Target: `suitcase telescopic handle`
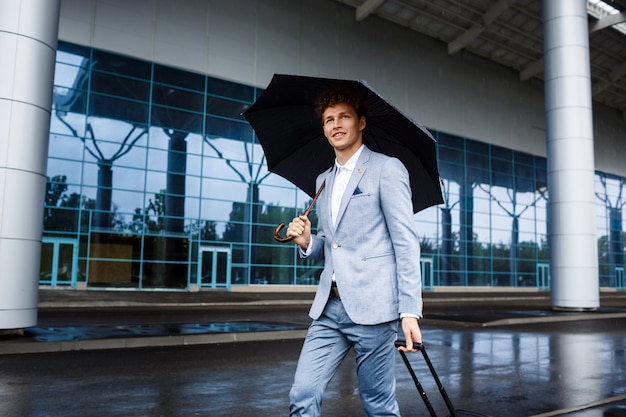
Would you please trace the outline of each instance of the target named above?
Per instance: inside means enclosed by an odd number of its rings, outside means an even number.
[[[450,413],[450,417],[457,417],[457,413],[453,406],[453,405],[427,353],[423,343],[414,343],[414,345],[422,354],[425,361],[441,395]],[[437,417],[436,413],[426,393],[418,379],[404,351],[399,351],[400,354],[414,382],[416,387],[426,406],[431,416],[432,417]],[[397,347],[406,346],[405,341],[403,340],[396,340],[394,344]]]
[[[406,347],[406,341],[402,340],[396,340],[395,343],[395,347]],[[420,343],[413,342],[413,344],[414,348],[420,351],[423,351],[423,345],[424,344]]]

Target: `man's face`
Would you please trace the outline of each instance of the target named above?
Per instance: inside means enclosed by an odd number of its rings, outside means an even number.
[[[322,117],[324,134],[333,148],[337,151],[355,151],[362,145],[362,132],[366,125],[365,117],[358,118],[356,111],[352,106],[344,103],[340,103],[325,110]]]

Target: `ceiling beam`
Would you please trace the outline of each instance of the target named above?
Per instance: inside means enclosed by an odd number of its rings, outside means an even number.
[[[606,16],[589,24],[589,33],[591,33],[613,26],[617,24],[626,22],[626,12],[622,12],[615,14]]]
[[[356,20],[359,22],[363,20],[367,17],[372,13],[386,1],[384,0],[366,0],[364,3],[356,8]]]
[[[626,12],[622,12],[620,13],[606,16],[589,24],[589,34],[604,29],[620,23],[626,22]],[[526,81],[535,76],[543,72],[543,59],[540,59],[530,64],[520,71],[520,81]],[[624,72],[624,65],[620,65],[611,73],[610,78],[613,82],[625,75]],[[594,95],[599,93],[609,87],[612,83],[607,81],[603,81],[598,83],[593,87],[594,91]]]
[[[609,75],[609,80],[603,80],[597,83],[592,86],[592,95],[594,96],[602,92],[614,84],[621,78],[626,75],[626,62],[623,62],[614,68]]]
[[[457,53],[471,43],[475,39],[494,21],[505,11],[518,0],[499,0],[498,2],[491,5],[480,19],[479,23],[474,24],[466,31],[448,44],[448,53],[451,55]]]
[[[521,70],[519,76],[520,81],[526,81],[533,77],[542,73],[544,70],[543,58],[531,63]]]

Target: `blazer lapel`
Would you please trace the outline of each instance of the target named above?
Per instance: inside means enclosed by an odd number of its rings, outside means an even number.
[[[332,190],[334,185],[335,173],[336,169],[334,164],[327,174],[325,179],[326,183],[324,191],[322,194],[323,200],[323,206],[319,204],[320,209],[324,210],[323,218],[326,225],[325,229],[329,231],[334,231],[332,219]]]
[[[349,202],[364,174],[366,170],[366,164],[369,160],[371,152],[366,146],[362,152],[352,173],[342,198],[337,217],[336,226],[338,227],[347,208]]]

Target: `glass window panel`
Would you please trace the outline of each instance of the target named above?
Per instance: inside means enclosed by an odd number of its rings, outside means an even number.
[[[252,87],[224,80],[211,77],[207,77],[207,93],[225,97],[231,97],[235,99],[250,102],[254,101],[254,88]]]
[[[133,262],[127,262],[116,260],[95,260],[92,258],[88,264],[89,272],[87,280],[89,286],[100,287],[127,287],[129,288],[137,286],[136,278],[133,277]],[[122,251],[122,248],[111,247],[111,250],[117,250]]]
[[[465,178],[469,181],[473,183],[481,184],[485,185],[490,183],[489,169],[480,169],[476,167],[466,166],[466,173]]]
[[[68,184],[80,184],[82,175],[82,162],[62,160],[62,159],[51,158],[48,160],[47,171],[47,176],[51,178],[55,176],[62,175],[66,176]]]
[[[81,185],[81,193],[83,197],[92,201],[93,202],[95,202],[95,200],[97,192],[97,187],[93,186],[94,187],[86,186],[84,182]]]
[[[145,177],[146,171],[138,169],[124,168],[119,166],[115,166],[112,168],[113,172],[113,187],[120,189],[138,191],[143,191],[145,184]]]
[[[521,221],[520,219],[519,226],[518,242],[522,243],[523,242],[529,243],[530,242],[536,242],[535,234],[533,229],[534,229],[533,221],[531,220]]]
[[[490,147],[491,151],[491,155],[492,159],[495,159],[507,162],[510,164],[514,163],[513,162],[513,151],[510,149],[505,148],[498,146],[493,145]]]
[[[146,176],[146,194],[148,198],[152,198],[156,194],[160,194],[162,190],[165,190],[166,186],[166,174],[163,172],[147,171]]]
[[[491,177],[491,185],[500,187],[513,188],[512,164],[510,162],[494,159],[493,159],[491,164],[492,168]]]
[[[136,209],[141,209],[144,204],[144,194],[139,192],[124,191],[115,188],[112,192],[112,210],[117,212],[124,213],[135,213]]]
[[[439,151],[438,156],[440,161],[444,162],[453,163],[460,165],[462,165],[464,161],[464,153],[462,148],[455,148],[448,146],[439,144]]]
[[[156,149],[150,148],[148,150],[148,154],[147,167],[152,170],[157,170],[166,171],[167,169],[168,154],[167,150]]]
[[[82,186],[96,186],[98,182],[98,165],[94,162],[84,162],[83,167]]]
[[[201,114],[197,113],[193,113],[176,109],[171,107],[166,107],[154,105],[151,114],[151,124],[162,129],[172,129],[185,132],[197,133],[201,133],[203,128],[202,123],[203,119]]]
[[[188,195],[185,199],[185,216],[194,219],[198,219],[200,214],[200,198],[193,198]]]
[[[205,157],[203,160],[203,171],[202,176],[209,179],[214,178],[212,179],[218,178],[231,181],[232,182],[242,182],[242,176],[246,174],[247,171],[241,172],[229,166],[225,160],[213,157]],[[246,181],[249,178],[243,177]]]
[[[185,195],[189,197],[200,197],[201,191],[201,179],[202,178],[188,175],[185,178]]]
[[[44,210],[44,215],[43,224],[44,230],[48,232],[51,231],[74,232],[78,231],[79,209],[68,207],[48,206]]]
[[[305,199],[296,202],[296,194],[292,189],[290,190],[268,186],[261,185],[259,188],[259,200],[264,202],[266,204],[274,206],[291,207],[308,205],[311,200],[311,198],[307,196],[301,196]]]
[[[49,140],[48,153],[49,158],[58,157],[64,159],[70,159],[80,161],[83,157],[84,144],[81,140],[73,136],[55,135],[51,135]]]
[[[85,159],[88,161],[102,161],[102,163],[110,165],[115,165],[114,156],[122,149],[120,143],[111,141],[104,139],[98,139],[94,140],[90,138],[86,138],[85,143],[86,150],[85,155]]]
[[[232,119],[245,120],[241,114],[246,110],[249,105],[241,102],[213,96],[210,95],[206,97],[206,111],[207,113]]]
[[[63,63],[58,60],[55,66],[54,83],[54,93],[66,98],[71,89],[76,88],[83,87],[83,85],[79,83],[78,77],[84,76],[84,68],[82,65],[84,57],[65,54],[69,63]]]
[[[532,169],[534,165],[534,159],[532,155],[522,152],[517,151],[513,151],[516,166],[517,164],[526,165],[524,166],[529,167]]]
[[[203,177],[202,180],[202,198],[210,198],[231,201],[245,201],[247,195],[248,187],[246,183],[234,181],[225,181],[217,179]]]
[[[264,177],[263,184],[266,185],[270,185],[279,188],[283,189],[285,191],[294,189],[295,187],[293,184],[284,178],[276,174],[271,174],[265,178]],[[304,192],[301,193],[305,194]]]
[[[417,231],[420,239],[427,239],[432,241],[432,243],[435,243],[439,234],[439,221],[438,219],[440,207],[430,207],[416,214],[415,218],[417,222]]]
[[[62,41],[59,41],[57,47],[57,54],[56,61],[62,62],[71,63],[74,58],[71,56],[76,55],[84,57],[90,57],[90,48],[66,42]]]
[[[186,71],[165,66],[157,64],[154,64],[153,75],[154,82],[173,86],[177,86],[186,89],[203,92],[205,88],[205,81],[206,77],[202,75]]]
[[[187,153],[186,161],[186,172],[187,176],[202,176],[202,157],[198,155],[195,155]]]
[[[149,130],[149,149],[168,149],[169,138],[163,130],[162,128],[158,127],[153,127],[151,126]]]
[[[461,164],[451,163],[446,160],[440,160],[439,164],[439,168],[440,174],[443,178],[450,180],[459,180],[465,177],[465,173],[464,166]]]
[[[147,148],[137,145],[135,145],[129,148],[127,145],[124,149],[129,151],[115,161],[114,166],[115,167],[133,168],[144,171],[146,167],[147,153]],[[118,145],[118,150],[121,149]]]
[[[535,182],[533,178],[521,177],[516,176],[515,179],[515,190],[519,193],[527,193],[531,192],[535,190]]]
[[[151,77],[151,64],[141,60],[106,52],[101,50],[93,49],[92,52],[92,61],[94,68],[98,70],[127,76],[142,79],[149,80]]]
[[[144,81],[125,77],[121,77],[117,75],[104,73],[97,71],[93,71],[91,75],[90,90],[105,95],[137,100],[146,102],[150,100],[150,88],[149,83]]]
[[[535,203],[536,195],[534,192],[516,192],[515,195],[517,206],[517,212],[519,213],[527,207],[530,207],[526,211],[526,216],[528,213],[532,213],[532,207]]]
[[[258,155],[257,161],[260,161],[263,155],[261,145],[253,145],[237,140],[215,137],[217,138],[205,139],[204,142],[204,155],[218,157],[221,159],[233,161],[246,161],[252,156]]]
[[[252,141],[253,131],[250,125],[246,122],[239,122],[211,116],[206,116],[205,134],[211,136],[242,140],[245,141]]]
[[[121,212],[117,211],[114,214],[112,222],[113,222],[113,230],[117,232],[137,232],[134,228],[134,224],[136,213]]]
[[[62,111],[55,111],[51,117],[50,126],[50,133],[68,136],[71,136],[79,138],[84,136],[86,128],[86,123],[85,108],[81,108],[79,113],[66,113]]]
[[[167,107],[171,107],[180,109],[184,109],[195,112],[204,112],[204,96],[201,92],[199,93],[157,84],[154,84],[152,88],[153,95],[152,96],[153,103]]]
[[[489,170],[489,160],[487,155],[483,154],[467,153],[466,158],[466,163],[468,167],[474,168],[478,168],[482,170]]]
[[[243,221],[243,217],[242,204],[228,201],[210,200],[201,200],[201,219],[219,222],[224,222],[223,227],[228,227],[229,225],[237,229],[243,227],[238,223]],[[232,223],[231,224],[231,218],[232,216]]]
[[[187,141],[187,153],[191,155],[196,155],[201,156],[202,154],[204,144],[203,143],[202,134],[190,134],[187,138],[186,143]]]
[[[55,86],[53,99],[54,107],[66,111],[74,111],[84,113],[85,102],[84,97],[85,93],[80,89],[85,90],[88,86],[88,73],[86,69],[89,55],[89,50],[80,46],[65,44],[60,42],[57,51],[54,81]],[[65,51],[61,48],[67,48]],[[70,110],[71,107],[76,110]]]
[[[519,232],[524,234],[529,235],[529,240],[535,240],[535,219],[531,215],[527,217],[526,216],[518,218],[518,228]]]
[[[437,132],[436,137],[438,142],[440,146],[444,146],[446,147],[463,151],[465,148],[465,141],[463,138],[453,135],[442,132]]]
[[[466,149],[468,153],[471,153],[475,155],[479,155],[488,156],[489,152],[490,145],[479,141],[468,139],[465,142]]]
[[[477,235],[476,239],[480,242],[491,242],[490,223],[490,218],[489,213],[482,212],[474,212],[473,217],[473,232]]]
[[[125,121],[134,124],[141,124],[143,125],[148,123],[148,104],[92,93],[89,97],[89,116],[106,119],[112,119],[118,121]]]

